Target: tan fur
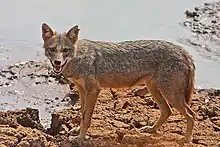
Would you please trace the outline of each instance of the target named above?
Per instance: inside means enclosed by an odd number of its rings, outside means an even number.
[[[49,26],[43,23],[42,28],[42,37],[44,41],[45,54],[52,63],[55,59],[59,59],[63,63],[67,62],[62,69],[62,74],[77,86],[80,95],[82,116],[79,135],[76,139],[83,140],[91,123],[91,119],[97,98],[102,88],[123,88],[145,83],[154,99],[159,106],[161,111],[161,115],[157,121],[153,126],[147,126],[141,129],[150,132],[155,132],[167,119],[171,114],[169,103],[185,116],[187,120],[187,129],[184,141],[188,143],[191,139],[195,116],[195,114],[188,105],[191,99],[194,86],[195,66],[192,57],[183,49],[181,47],[169,42],[160,40],[147,40],[127,41],[115,43],[86,40],[81,40],[77,41],[79,32],[78,26],[73,27],[67,34],[58,35],[52,32]],[[69,50],[64,50],[65,47]]]
[[[186,94],[185,99],[186,97],[186,103],[189,105],[191,101],[193,92],[194,91],[194,87],[195,79],[194,80],[195,75],[194,70],[195,70],[195,66],[194,66],[190,69],[192,70],[189,70],[188,80],[188,84],[186,88]]]

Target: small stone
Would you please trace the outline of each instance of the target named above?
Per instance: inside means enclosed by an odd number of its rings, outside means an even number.
[[[146,98],[148,99],[145,99],[147,107],[148,106],[154,106],[155,104],[154,100],[151,98]]]
[[[123,104],[122,109],[126,109],[128,106],[132,106],[130,105],[132,104],[127,101]]]
[[[147,124],[142,121],[135,120],[134,119],[133,124],[136,128],[140,128],[146,125]]]
[[[198,12],[192,12],[188,10],[187,9],[185,13],[187,17],[191,17],[200,16],[196,13]]]
[[[42,141],[38,140],[33,140],[30,144],[31,147],[46,147],[44,143]]]
[[[62,124],[60,128],[60,131],[64,131],[66,133],[70,132],[69,131],[68,127],[64,124]]]
[[[126,133],[127,133],[125,129],[119,128],[121,129],[118,129],[117,128],[116,133],[118,136],[117,140],[120,142],[121,142],[121,141]]]
[[[220,127],[216,125],[213,126],[214,131],[219,132],[220,131]]]
[[[16,128],[20,125],[16,122],[12,122],[8,125],[13,128]]]
[[[44,103],[49,104],[51,103],[47,101],[47,102]]]
[[[204,117],[199,115],[198,117],[197,115],[197,120],[199,121],[203,121],[204,119]]]
[[[218,108],[219,107],[213,106],[207,109],[207,114],[209,117],[210,118],[217,116],[217,111],[220,111]]]
[[[113,120],[114,121],[110,121],[110,125],[111,123],[114,127],[121,128],[125,128],[126,129],[130,127],[131,126],[121,121]]]
[[[207,97],[205,100],[205,103],[208,103],[209,101],[209,99]]]
[[[6,86],[9,86],[11,84],[9,83],[5,83]]]
[[[118,99],[118,103],[113,105],[116,105],[114,107],[117,109],[125,109],[129,106],[133,106],[132,105],[129,101],[131,99],[125,98],[120,98],[122,99]]]
[[[217,23],[217,21],[215,20],[210,21],[213,23]]]
[[[193,138],[192,142],[196,144],[198,144],[199,143],[199,139]]]
[[[220,117],[212,117],[211,120],[214,121],[220,120]]]
[[[21,141],[20,143],[15,146],[22,147],[29,147],[31,145],[26,141]]]
[[[211,3],[206,3],[208,2],[204,3],[204,6],[209,6],[210,4]]]
[[[196,7],[194,8],[196,12],[197,11],[199,10],[199,7]]]
[[[136,96],[144,97],[148,92],[147,88],[145,87],[146,88],[136,90],[134,93],[135,97]]]
[[[198,17],[194,17],[193,21],[198,22],[199,21]]]

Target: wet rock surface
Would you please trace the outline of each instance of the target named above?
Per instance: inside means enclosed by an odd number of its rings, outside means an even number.
[[[186,16],[186,20],[182,23],[183,26],[189,28],[193,33],[193,35],[189,38],[183,38],[179,40],[180,42],[193,47],[196,48],[199,53],[204,57],[219,62],[220,52],[219,46],[220,44],[220,12],[220,2],[212,2],[208,3],[204,3],[203,5],[194,7],[194,10],[188,10],[185,12]]]
[[[70,96],[66,96],[69,91],[69,86],[65,83],[69,83],[62,78],[62,77],[54,75],[50,68],[49,64],[45,61],[46,62],[39,62],[30,61],[24,62],[19,63],[9,66],[5,66],[0,69],[0,95],[1,97],[0,110],[4,110],[19,109],[23,108],[28,107],[39,109],[40,120],[44,126],[48,126],[51,118],[51,114],[54,110],[59,109],[65,108],[72,104],[71,99],[76,101],[77,97],[72,92]]]

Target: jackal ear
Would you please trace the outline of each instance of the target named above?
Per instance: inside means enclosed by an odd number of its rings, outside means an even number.
[[[77,39],[78,41],[78,36],[80,29],[79,30],[78,25],[75,26],[68,31],[66,35],[73,43],[76,43]]]
[[[42,38],[45,42],[46,41],[51,38],[54,34],[54,33],[50,27],[45,23],[43,23],[42,26]]]

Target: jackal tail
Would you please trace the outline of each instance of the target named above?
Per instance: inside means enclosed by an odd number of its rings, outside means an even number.
[[[190,104],[188,103],[190,103],[192,99],[192,95],[195,89],[194,90],[195,78],[194,80],[195,76],[195,66],[193,63],[193,67],[189,70],[188,77],[188,82],[185,92],[185,100],[188,105]]]

